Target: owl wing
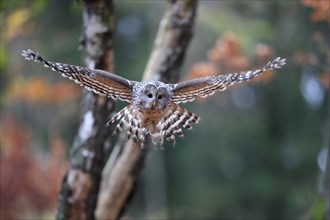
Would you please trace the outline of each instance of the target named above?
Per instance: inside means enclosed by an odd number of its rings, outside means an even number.
[[[237,73],[232,73],[216,76],[212,76],[199,78],[175,84],[172,84],[172,93],[173,91],[172,101],[175,103],[187,102],[192,101],[197,97],[206,97],[212,95],[218,91],[222,91],[226,90],[228,86],[238,83],[248,81],[266,71],[273,69],[280,69],[284,65],[286,60],[279,57],[272,61],[271,61],[261,69],[256,70]]]
[[[71,80],[74,80],[76,83],[86,87],[89,90],[101,95],[104,95],[115,99],[119,99],[123,101],[131,102],[132,97],[131,92],[132,87],[135,82],[126,79],[117,75],[104,71],[100,70],[90,69],[89,68],[54,62],[48,61],[43,58],[37,53],[30,50],[23,51],[22,56],[27,60],[31,60],[43,63],[45,67],[50,67],[54,71],[62,73],[62,76],[67,77]]]

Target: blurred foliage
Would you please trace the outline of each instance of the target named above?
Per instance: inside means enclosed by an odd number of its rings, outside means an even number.
[[[315,0],[296,1],[200,1],[194,39],[188,51],[182,75],[184,79],[257,68],[276,56],[286,57],[288,64],[279,71],[272,71],[258,78],[254,82],[237,86],[224,93],[215,95],[205,100],[187,104],[188,109],[200,115],[203,121],[192,131],[185,133],[186,139],[179,140],[174,150],[168,143],[165,151],[155,150],[147,163],[136,195],[127,211],[126,215],[139,218],[262,219],[324,219],[325,202],[323,192],[321,164],[325,162],[320,155],[323,148],[329,148],[329,111],[328,107],[329,89],[329,15],[329,1]],[[2,0],[0,4],[0,89],[1,93],[0,132],[0,169],[0,219],[48,218],[54,216],[59,185],[68,163],[66,155],[69,150],[78,127],[79,120],[81,91],[80,87],[41,66],[26,62],[20,55],[23,49],[32,49],[41,53],[50,60],[74,64],[82,64],[81,54],[78,50],[81,27],[81,6],[74,1],[38,1]],[[166,6],[166,1],[141,1],[116,1],[115,65],[116,73],[133,80],[139,80],[146,64],[160,20]]]
[[[1,131],[1,154],[0,161],[1,165],[0,182],[1,191],[0,204],[1,219],[21,219],[41,217],[45,211],[55,208],[59,189],[59,184],[66,168],[68,167],[68,163],[65,159],[65,147],[63,141],[55,133],[50,134],[49,143],[49,152],[45,154],[35,152],[32,153],[32,129],[27,125],[23,125],[10,115],[2,113],[0,129]]]
[[[320,22],[325,21],[329,23],[330,23],[330,18],[329,13],[330,7],[330,3],[329,1],[319,0],[303,0],[301,1],[303,5],[310,7],[314,9],[313,13],[310,15],[310,19],[315,22]]]
[[[238,72],[243,71],[249,68],[254,69],[258,67],[251,67],[250,63],[251,63],[246,55],[244,55],[241,46],[239,39],[233,34],[228,33],[224,34],[223,38],[218,39],[215,46],[207,52],[209,62],[194,64],[190,70],[187,75],[187,79],[191,79],[195,78],[208,76],[231,72]],[[255,52],[256,58],[261,65],[265,65],[274,55],[271,47],[265,44],[256,45]],[[255,81],[259,81],[269,77],[273,71],[271,71],[258,77],[253,80]]]

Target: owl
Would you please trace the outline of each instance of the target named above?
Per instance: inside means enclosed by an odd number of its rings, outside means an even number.
[[[158,81],[149,81],[141,82],[129,80],[114,74],[101,70],[93,69],[67,64],[52,62],[44,59],[39,54],[29,50],[23,50],[22,55],[27,60],[31,60],[39,62],[57,72],[81,85],[97,94],[128,102],[131,103],[122,109],[105,124],[107,125],[116,124],[114,133],[126,129],[127,137],[143,147],[147,137],[149,137],[154,145],[162,147],[164,138],[165,138],[174,145],[176,136],[182,137],[184,136],[182,128],[191,129],[193,123],[199,123],[200,117],[180,106],[179,103],[183,103],[192,101],[198,97],[206,97],[212,95],[216,92],[226,90],[227,87],[237,83],[245,82],[269,70],[282,68],[286,60],[279,57],[268,63],[261,69],[237,73],[232,73],[221,75],[204,77],[173,84],[168,84]]]

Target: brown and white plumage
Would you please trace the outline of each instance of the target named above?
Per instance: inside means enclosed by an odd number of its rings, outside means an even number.
[[[286,60],[279,57],[272,61],[271,61],[261,69],[256,70],[237,73],[232,73],[215,76],[204,77],[178,83],[174,85],[174,90],[172,98],[172,102],[178,103],[192,101],[197,97],[206,97],[212,95],[218,91],[222,91],[226,90],[228,86],[232,85],[235,83],[239,83],[251,80],[253,78],[269,70],[276,69],[280,69],[284,65]]]
[[[101,70],[96,70],[78,66],[67,64],[59,63],[48,61],[42,58],[39,54],[29,50],[22,52],[22,56],[27,60],[31,60],[43,63],[45,67],[49,67],[54,71],[60,72],[63,77],[67,77],[71,80],[73,80],[78,84],[85,87],[89,90],[95,92],[96,94],[103,95],[116,99],[121,99],[119,100],[130,102],[132,98],[131,88],[135,82],[126,79],[117,75]]]
[[[200,118],[177,104],[192,101],[197,97],[206,97],[212,95],[218,91],[223,91],[230,85],[247,81],[271,69],[278,69],[285,65],[285,59],[277,58],[266,65],[261,69],[237,73],[231,73],[223,75],[205,77],[174,84],[168,84],[158,81],[150,81],[142,82],[132,81],[111,73],[104,71],[66,64],[47,61],[38,54],[30,50],[26,50],[21,54],[25,59],[43,63],[45,67],[48,67],[55,71],[60,72],[63,76],[75,81],[77,83],[98,94],[129,102],[130,104],[118,112],[113,118],[108,121],[107,125],[117,123],[115,131],[126,129],[128,139],[131,139],[143,146],[147,136],[149,136],[154,145],[162,146],[164,137],[173,144],[175,143],[175,136],[184,137],[181,126],[187,129],[191,129],[193,123],[198,123]]]

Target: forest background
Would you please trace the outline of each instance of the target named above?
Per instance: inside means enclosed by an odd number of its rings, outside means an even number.
[[[189,110],[201,116],[202,120],[193,130],[185,133],[185,139],[179,139],[174,149],[170,144],[165,144],[165,151],[153,150],[139,179],[138,189],[124,215],[133,217],[164,218],[174,218],[241,219],[245,218],[272,219],[324,219],[326,206],[325,173],[329,149],[329,41],[329,2],[317,0],[294,1],[199,1],[193,39],[188,49],[180,80],[226,72],[253,69],[278,56],[287,57],[287,64],[282,70],[269,72],[253,82],[238,86],[210,98],[185,105]],[[62,178],[69,165],[68,155],[80,121],[82,91],[80,87],[41,66],[26,62],[21,56],[22,49],[31,49],[54,61],[82,65],[82,56],[78,48],[81,29],[81,5],[73,1],[4,1],[0,2],[1,11],[0,86],[1,95],[0,136],[1,151],[0,158],[0,218],[54,218],[57,206],[57,199]],[[147,62],[161,17],[166,6],[166,1],[115,1],[115,72],[129,79],[139,80]],[[116,102],[116,109],[123,107],[123,103]]]

